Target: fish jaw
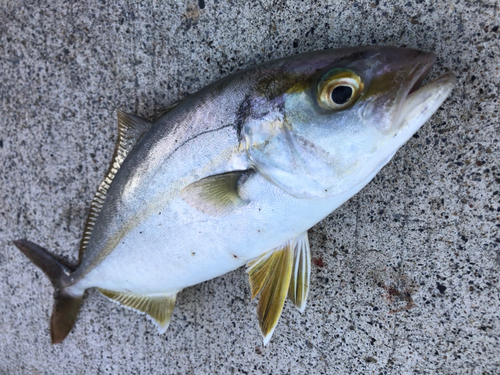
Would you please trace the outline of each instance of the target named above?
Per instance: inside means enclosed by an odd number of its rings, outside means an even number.
[[[400,126],[400,113],[409,94],[411,92],[418,88],[436,61],[436,57],[435,53],[410,50],[410,56],[403,55],[400,59],[394,55],[388,56],[372,74],[373,76],[360,101],[359,117],[367,126],[371,126],[384,135],[391,136],[395,134]]]
[[[408,95],[404,101],[398,114],[397,125],[398,130],[394,137],[394,143],[401,145],[405,143],[437,110],[449,95],[456,84],[457,80],[455,74],[449,73],[442,76]]]
[[[390,161],[395,154],[423,125],[435,112],[447,98],[456,84],[456,76],[450,73],[442,76],[430,83],[408,95],[402,103],[399,111],[396,115],[395,126],[395,134],[390,138],[384,140],[379,148],[380,152],[371,161],[366,163],[363,169],[358,172],[356,176],[368,176],[368,178],[362,178],[358,181],[353,179],[351,183],[354,192],[359,190],[358,185],[365,186],[378,172],[384,166]]]

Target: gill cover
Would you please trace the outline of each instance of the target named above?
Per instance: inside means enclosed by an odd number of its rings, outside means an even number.
[[[249,158],[263,176],[293,196],[300,198],[322,198],[338,192],[331,189],[339,175],[338,161],[331,152],[319,145],[314,138],[300,133],[296,127],[297,121],[294,107],[305,109],[299,116],[299,121],[304,121],[315,127],[317,116],[323,117],[348,110],[356,104],[363,92],[364,86],[362,77],[351,69],[335,67],[324,74],[298,78],[306,83],[305,88],[299,91],[294,86],[272,101],[260,100],[258,96],[252,103],[252,114],[247,120],[244,127],[245,145]]]

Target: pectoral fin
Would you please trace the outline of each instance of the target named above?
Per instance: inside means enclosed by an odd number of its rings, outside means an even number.
[[[166,295],[162,295],[146,296],[108,290],[99,288],[99,291],[107,297],[117,302],[122,305],[126,306],[135,310],[147,314],[154,321],[158,328],[160,334],[164,333],[167,329],[170,322],[172,313],[175,306],[176,294],[168,296]]]
[[[238,193],[238,183],[241,177],[249,171],[244,170],[242,171],[234,171],[207,177],[193,183],[185,187],[181,192],[182,199],[193,207],[206,214],[213,216],[218,216],[222,217],[227,215],[235,210],[249,203],[242,199]]]
[[[277,248],[253,260],[247,264],[250,284],[252,295],[252,299],[260,293],[257,311],[261,331],[264,341],[264,346],[268,343],[273,333],[281,314],[286,296],[302,311],[305,307],[309,284],[310,266],[310,255],[307,231],[296,238],[289,241]]]

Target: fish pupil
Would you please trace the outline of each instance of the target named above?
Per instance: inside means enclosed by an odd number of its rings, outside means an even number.
[[[331,93],[331,98],[334,103],[338,105],[341,105],[346,103],[351,98],[353,91],[351,87],[342,85],[334,88]]]

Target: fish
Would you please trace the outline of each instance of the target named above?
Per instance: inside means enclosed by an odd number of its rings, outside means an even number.
[[[55,344],[64,340],[75,324],[85,290],[95,288],[109,300],[148,316],[163,334],[169,326],[177,295],[183,289],[246,266],[252,299],[258,296],[257,315],[264,346],[270,341],[287,299],[303,313],[310,287],[311,257],[307,231],[361,190],[432,115],[449,95],[456,83],[456,76],[449,72],[422,86],[437,57],[431,52],[385,46],[366,46],[317,51],[274,60],[234,73],[163,109],[154,121],[117,110],[118,138],[112,162],[91,203],[79,250],[78,265],[66,264],[40,246],[24,238],[13,243],[47,275],[54,288],[54,301],[50,324],[51,342]]]

